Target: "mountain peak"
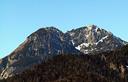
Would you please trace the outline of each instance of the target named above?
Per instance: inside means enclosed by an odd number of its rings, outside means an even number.
[[[53,26],[49,27],[47,27],[39,29],[39,30],[43,29],[49,31],[60,31],[60,30]]]
[[[72,30],[67,32],[67,35],[68,33],[71,37],[71,40],[76,48],[77,49],[84,53],[88,53],[101,52],[110,51],[114,49],[122,47],[126,42],[115,36],[110,32],[109,32],[104,29],[97,27],[99,26],[93,25],[87,25],[87,26]]]
[[[65,33],[54,27],[51,27],[41,28],[33,33],[29,36],[27,38],[22,44],[9,55],[6,57],[0,60],[0,71],[2,71],[1,76],[0,74],[0,79],[9,77],[21,72],[26,69],[31,67],[32,65],[41,63],[41,62],[53,57],[54,56],[62,54],[81,54],[81,52],[86,54],[98,52],[110,51],[121,47],[124,45],[125,41],[122,40],[111,34],[105,30],[97,27],[96,25],[89,25],[87,26],[75,29],[72,30]]]
[[[49,35],[54,36],[52,35],[57,36],[58,36],[58,37],[63,35],[63,32],[56,28],[52,26],[50,27],[41,28],[34,32],[30,35],[29,34],[28,39],[33,40],[37,40],[35,39],[40,38],[44,36],[51,36]]]
[[[87,25],[87,28],[90,30],[98,28],[96,25],[92,24],[91,25]]]
[[[61,31],[55,27],[51,26],[52,27],[47,27],[43,28],[45,27],[39,29],[35,32],[33,33],[44,32],[63,32]]]
[[[42,28],[33,33],[29,36],[27,38],[23,43],[8,56],[7,57],[2,59],[2,63],[0,60],[0,70],[3,69],[0,78],[5,78],[9,77],[14,74],[19,73],[26,69],[35,64],[41,63],[43,61],[47,61],[47,59],[52,58],[54,56],[62,54],[78,54],[80,53],[73,45],[69,39],[65,38],[64,33],[54,27],[45,27],[47,28]]]

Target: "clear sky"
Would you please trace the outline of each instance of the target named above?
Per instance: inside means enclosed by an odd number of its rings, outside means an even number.
[[[71,29],[76,28],[87,25],[88,24],[94,24],[100,27],[110,31],[116,35],[124,40],[128,41],[128,0],[0,0],[0,58],[2,58],[9,54],[23,42],[26,38],[29,35],[33,32],[42,27],[49,26],[54,26],[58,28],[64,32]]]

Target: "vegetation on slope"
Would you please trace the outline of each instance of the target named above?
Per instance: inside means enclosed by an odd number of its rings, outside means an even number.
[[[128,67],[127,69],[128,61],[128,45],[127,45],[121,49],[109,52],[106,52],[95,55],[60,55],[53,57],[55,58],[50,59],[46,62],[43,62],[39,65],[34,66],[30,69],[29,69],[18,75],[16,75],[12,77],[5,80],[0,81],[1,82],[128,82]]]

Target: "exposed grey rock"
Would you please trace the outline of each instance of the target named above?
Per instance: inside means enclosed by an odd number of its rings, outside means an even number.
[[[7,78],[19,73],[20,73],[26,69],[29,68],[35,64],[38,64],[42,62],[43,61],[47,61],[47,59],[51,58],[54,56],[62,54],[80,54],[81,52],[86,54],[100,52],[108,51],[119,48],[126,44],[126,42],[115,36],[110,32],[107,32],[106,30],[99,28],[95,25],[89,25],[91,26],[87,26],[76,29],[74,29],[65,33],[64,33],[57,29],[53,27],[42,28],[33,33],[29,36],[27,38],[22,44],[9,55],[6,57],[0,60],[0,79]]]
[[[126,42],[117,37],[112,34],[112,33],[100,28],[95,25],[91,25],[83,27],[77,29],[73,29],[73,30],[67,32],[67,33],[65,34],[70,35],[71,38],[70,39],[76,48],[77,49],[86,54],[91,53],[97,53],[95,52],[99,53],[100,52],[111,51],[111,50],[119,48],[125,45],[126,43]]]
[[[42,28],[33,33],[29,36],[27,38],[23,43],[8,56],[2,59],[1,58],[0,67],[2,70],[2,72],[0,78],[6,78],[10,77],[15,74],[19,73],[35,64],[42,63],[40,62],[45,61],[50,58],[51,58],[56,55],[65,54],[79,54],[80,52],[76,49],[75,48],[70,40],[65,38],[64,33],[57,29],[53,27],[48,27],[46,28]]]

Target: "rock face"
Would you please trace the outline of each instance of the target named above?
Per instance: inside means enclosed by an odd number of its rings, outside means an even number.
[[[64,54],[76,54],[81,53],[73,46],[72,42],[64,37],[64,33],[57,29],[53,27],[50,27],[46,28],[42,28],[33,33],[29,36],[27,38],[21,45],[8,56],[0,60],[0,67],[2,70],[2,72],[0,78],[5,78],[13,76],[13,75],[21,72],[25,69],[30,68],[32,65],[40,63],[43,61],[45,61],[50,58],[51,58],[55,55]]]
[[[106,31],[103,29],[101,29],[94,25],[89,26],[83,27],[76,29],[74,29],[65,33],[64,33],[57,29],[53,27],[50,27],[42,28],[33,33],[29,36],[27,38],[22,44],[9,55],[6,57],[0,60],[0,79],[7,78],[19,73],[20,73],[26,69],[31,67],[32,65],[41,63],[42,61],[46,61],[54,56],[62,54],[81,54],[81,52],[86,54],[91,53],[99,52],[110,51],[114,49],[122,47],[126,42],[115,36],[111,33]]]
[[[101,52],[110,51],[114,49],[119,48],[125,45],[126,43],[126,42],[115,36],[110,32],[107,32],[106,30],[99,28],[95,25],[91,25],[83,27],[77,29],[73,29],[73,30],[67,32],[67,33],[65,34],[70,35],[71,38],[70,39],[74,45],[76,49],[77,49],[86,54],[91,53],[96,53],[97,51],[97,53]]]

